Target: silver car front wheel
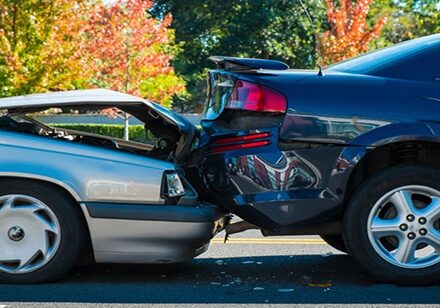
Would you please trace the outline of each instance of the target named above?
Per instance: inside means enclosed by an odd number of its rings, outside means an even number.
[[[51,260],[58,250],[60,242],[61,232],[59,221],[53,211],[42,201],[30,196],[13,194],[0,197],[0,271],[12,274],[20,274],[32,272],[44,266]]]
[[[83,216],[78,204],[74,201],[68,193],[53,185],[36,181],[21,179],[0,179],[0,283],[36,283],[53,281],[63,277],[80,260],[85,247],[87,235],[87,227]]]

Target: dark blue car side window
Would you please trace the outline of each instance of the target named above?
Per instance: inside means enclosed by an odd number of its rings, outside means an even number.
[[[438,81],[435,79],[440,77],[440,47],[439,47],[405,58],[389,66],[385,66],[384,68],[379,70],[374,73],[375,76],[381,76],[400,79],[406,79],[424,81]]]
[[[425,80],[428,78],[434,79],[433,70],[437,69],[440,64],[440,34],[437,34],[397,44],[390,47],[367,53],[351,59],[330,66],[324,70],[329,71],[373,75],[378,75],[378,72],[382,72],[381,76],[389,76],[388,73],[392,73],[392,77],[406,77],[411,76],[411,80],[417,75],[419,79]],[[398,72],[404,75],[397,75],[396,72]],[[422,77],[427,75],[431,74],[430,77]],[[387,75],[382,75],[386,71]],[[434,74],[440,74],[440,72]],[[414,72],[416,75],[412,75]]]

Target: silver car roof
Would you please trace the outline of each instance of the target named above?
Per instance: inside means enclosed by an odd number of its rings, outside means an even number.
[[[65,104],[78,104],[78,105],[90,103],[125,103],[123,102],[132,103],[145,103],[146,101],[138,97],[127,94],[105,89],[91,89],[89,90],[77,90],[71,91],[51,92],[38,94],[26,95],[12,97],[0,98],[0,108],[15,108],[20,107],[43,106],[47,106]]]

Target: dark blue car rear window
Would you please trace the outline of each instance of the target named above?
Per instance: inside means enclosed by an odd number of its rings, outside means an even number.
[[[367,53],[352,59],[344,61],[328,67],[324,70],[329,71],[360,74],[366,74],[375,72],[393,64],[429,49],[436,49],[440,50],[440,34],[437,34],[397,44],[390,47]]]

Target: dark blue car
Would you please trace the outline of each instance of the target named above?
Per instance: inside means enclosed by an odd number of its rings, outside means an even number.
[[[276,235],[318,234],[332,246],[351,255],[356,262],[379,279],[404,284],[425,284],[440,280],[440,33],[403,43],[336,64],[319,71],[289,69],[287,65],[277,61],[223,57],[211,57],[218,67],[208,73],[209,94],[201,125],[205,133],[200,140],[202,155],[192,157],[194,166],[186,171],[204,199],[222,207],[242,218],[244,222],[227,227],[230,233],[257,227],[267,236]]]

